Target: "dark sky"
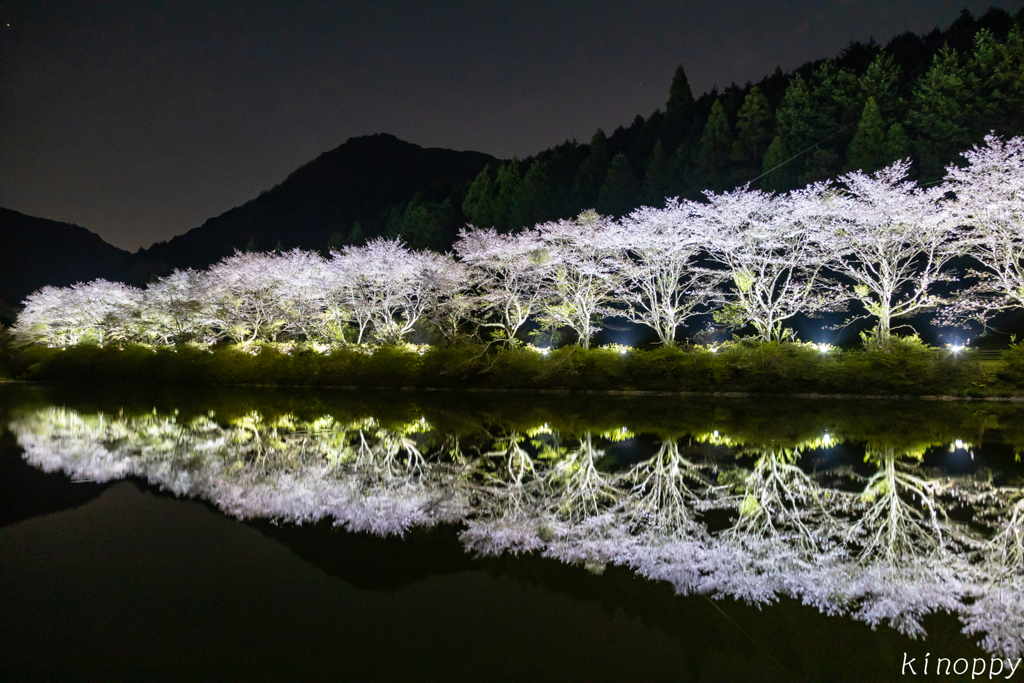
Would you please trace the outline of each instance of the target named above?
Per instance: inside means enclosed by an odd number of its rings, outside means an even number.
[[[353,136],[386,131],[420,145],[484,151],[500,157],[526,156],[571,137],[586,142],[598,126],[609,131],[665,104],[674,67],[683,62],[696,95],[716,85],[757,80],[778,65],[787,71],[810,59],[832,55],[852,40],[887,40],[896,33],[946,27],[964,7],[983,14],[989,2],[930,0],[782,0],[531,2],[150,2],[0,1],[0,205],[33,215],[85,225],[115,245],[133,250],[183,232],[273,186],[300,165]],[[991,3],[1015,13],[1021,2]]]

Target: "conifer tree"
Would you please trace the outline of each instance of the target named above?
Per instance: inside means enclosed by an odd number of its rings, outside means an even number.
[[[809,100],[810,108],[804,115],[809,134],[808,145],[817,145],[806,161],[805,172],[801,180],[809,183],[832,178],[839,172],[843,155],[855,131],[853,125],[862,116],[863,102],[857,78],[850,70],[837,67],[830,59],[817,68],[813,74]]]
[[[867,173],[872,173],[886,165],[886,128],[874,97],[869,97],[865,105],[861,119],[857,127],[857,131],[848,149],[846,171],[861,170]]]
[[[340,231],[334,231],[328,240],[326,247],[328,253],[331,251],[340,251],[347,243],[345,240],[345,235]]]
[[[840,158],[836,151],[830,147],[818,146],[810,152],[805,165],[805,171],[801,180],[809,184],[827,180],[833,177],[840,164]]]
[[[679,65],[675,71],[670,89],[669,99],[666,105],[665,124],[664,132],[662,137],[669,151],[676,149],[680,144],[684,144],[690,133],[693,123],[695,101],[686,75],[683,66]]]
[[[956,51],[946,45],[936,54],[931,68],[919,81],[915,89],[909,119],[915,133],[915,150],[925,180],[941,178],[945,164],[953,159],[958,152],[970,146],[971,138],[970,118],[977,105],[975,100],[976,80],[960,63]]]
[[[423,193],[418,193],[402,210],[391,213],[385,231],[385,236],[391,238],[399,238],[410,247],[416,249],[430,249],[436,251],[445,251],[454,239],[459,220],[450,198],[439,204],[429,201]]]
[[[495,184],[498,187],[494,204],[494,226],[503,231],[515,230],[523,226],[519,196],[519,192],[522,179],[519,169],[520,162],[515,158],[498,168]]]
[[[727,168],[732,145],[732,139],[728,119],[720,100],[716,100],[713,105],[698,146],[697,163],[700,182],[703,187],[716,189],[721,188],[727,184],[725,174]]]
[[[891,55],[880,53],[868,67],[864,74],[859,79],[859,86],[862,93],[866,96],[874,99],[881,115],[887,120],[900,119],[904,114],[906,103],[899,95],[901,74],[901,69],[894,61]]]
[[[660,206],[669,194],[669,160],[662,143],[659,139],[655,146],[647,166],[644,182],[644,202],[651,206]]]
[[[760,179],[760,187],[767,192],[780,192],[788,189],[792,181],[792,174],[786,163],[789,159],[790,155],[787,149],[785,141],[781,136],[776,135],[763,158],[762,171],[765,175]]]
[[[599,214],[618,217],[627,214],[638,206],[641,193],[641,184],[625,154],[619,153],[612,159],[606,179],[600,190],[597,206]]]
[[[476,177],[470,186],[462,205],[462,211],[470,223],[479,227],[493,227],[495,223],[493,204],[497,189],[495,181],[495,171],[489,163]]]
[[[606,136],[602,129],[598,129],[592,137],[590,145],[590,153],[578,169],[574,180],[573,195],[576,205],[583,208],[593,207],[597,200],[599,191],[606,177],[610,160]]]
[[[776,131],[790,154],[797,154],[806,150],[813,142],[814,129],[811,119],[811,106],[810,91],[807,81],[798,73],[789,83],[776,115]],[[793,161],[790,173],[796,173],[803,169],[806,160],[799,158]]]
[[[519,199],[524,216],[536,214],[537,218],[529,220],[526,224],[533,224],[572,215],[579,214],[579,209],[574,190],[574,182],[581,165],[589,155],[586,147],[573,141],[567,141],[538,155],[524,176]]]
[[[905,159],[909,157],[911,153],[911,143],[905,132],[903,127],[898,123],[893,123],[886,134],[885,151],[886,164],[890,164],[895,161]]]
[[[767,99],[758,86],[754,86],[746,97],[738,115],[737,128],[738,135],[734,147],[734,154],[738,161],[757,169],[761,158],[764,154],[771,138],[772,114]]]
[[[361,246],[365,241],[360,222],[355,222],[348,236],[346,244],[354,246]]]
[[[683,66],[679,65],[674,74],[666,107],[666,115],[670,121],[680,121],[692,117],[694,102],[693,95]]]
[[[553,196],[554,191],[549,162],[535,159],[531,164],[521,182],[516,200],[519,210],[519,223],[523,225],[532,225],[557,217],[557,212],[554,208],[555,200]]]
[[[1019,29],[1011,30],[1005,41],[1001,43],[986,29],[981,29],[975,37],[974,49],[966,67],[977,86],[975,100],[979,108],[976,114],[976,125],[972,133],[976,137],[993,129],[1004,135],[1016,135],[1024,133],[1024,119],[1020,116],[1024,108],[1024,40]]]
[[[776,116],[776,129],[792,150],[797,151],[804,149],[811,144],[812,126],[809,116],[811,104],[809,87],[806,80],[798,72],[789,83]]]
[[[831,60],[827,60],[813,73],[813,87],[811,93],[811,98],[813,109],[812,113],[816,137],[821,138],[835,131],[839,127],[856,122],[861,115],[864,100],[857,77],[851,70],[839,67]]]

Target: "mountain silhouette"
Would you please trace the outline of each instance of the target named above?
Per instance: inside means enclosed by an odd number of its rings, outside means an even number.
[[[8,324],[14,321],[15,308],[32,292],[46,285],[65,286],[98,278],[123,281],[128,279],[133,260],[132,254],[107,243],[98,235],[80,226],[26,215],[9,209],[0,208],[0,321]]]
[[[61,286],[102,278],[143,286],[153,278],[179,268],[205,268],[237,250],[255,247],[260,250],[301,248],[324,251],[335,232],[347,237],[358,222],[365,237],[375,237],[387,209],[409,201],[418,193],[446,196],[459,184],[467,185],[487,164],[501,161],[484,153],[420,147],[385,133],[353,138],[295,170],[284,181],[250,201],[211,219],[186,233],[132,254],[106,243],[99,236],[79,226],[26,215],[0,207],[0,322],[12,324],[18,306],[30,293],[46,285]]]
[[[386,209],[409,200],[418,193],[448,194],[456,184],[467,184],[488,164],[499,160],[484,153],[421,147],[386,134],[352,138],[294,171],[283,182],[248,202],[209,220],[186,233],[136,252],[137,270],[162,274],[174,268],[203,268],[238,250],[254,247],[259,250],[302,248],[322,251],[336,232],[348,236],[355,223],[360,223],[366,237],[371,237]]]

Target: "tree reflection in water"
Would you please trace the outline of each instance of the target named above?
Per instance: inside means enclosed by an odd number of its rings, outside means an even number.
[[[859,515],[848,531],[848,536],[859,548],[859,556],[863,559],[894,565],[907,558],[922,555],[944,554],[949,544],[955,541],[956,535],[946,532],[955,530],[939,497],[954,485],[952,480],[929,479],[918,473],[916,465],[923,455],[923,451],[898,453],[892,446],[868,450],[867,460],[876,465],[878,471],[869,478],[860,497]]]
[[[425,418],[386,423],[368,416],[343,422],[329,415],[306,421],[285,413],[271,418],[254,411],[221,423],[213,413],[186,419],[177,414],[103,415],[52,407],[20,413],[10,425],[31,464],[49,472],[64,472],[76,480],[105,481],[134,475],[179,495],[202,497],[238,518],[263,517],[298,524],[327,518],[349,530],[398,535],[416,525],[462,524],[464,547],[478,553],[535,552],[599,572],[608,564],[625,565],[647,578],[670,581],[680,593],[700,592],[764,603],[789,595],[830,614],[850,616],[873,626],[887,622],[907,635],[923,636],[922,617],[940,609],[960,615],[966,633],[980,636],[982,646],[1002,657],[1024,655],[1024,490],[1008,482],[997,483],[991,474],[956,477],[925,468],[923,456],[933,442],[912,444],[876,437],[867,439],[866,472],[834,467],[815,472],[806,453],[835,445],[843,436],[816,438],[727,437],[716,432],[656,435],[647,455],[621,465],[610,455],[617,444],[637,441],[630,430],[561,432],[545,426],[507,428],[493,425],[460,433],[435,429]],[[735,465],[707,455],[709,449],[735,458]],[[711,524],[708,520],[725,510],[728,524]]]
[[[695,516],[703,498],[702,491],[707,489],[708,481],[700,466],[683,457],[679,451],[679,445],[677,439],[667,438],[662,440],[658,451],[654,456],[632,467],[622,479],[631,485],[627,493],[634,528],[670,534],[679,533],[694,533],[698,528]]]

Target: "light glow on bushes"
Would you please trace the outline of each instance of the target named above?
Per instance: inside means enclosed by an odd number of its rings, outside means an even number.
[[[615,352],[621,355],[627,354],[628,352],[632,350],[630,346],[619,344],[614,343],[612,344],[602,345],[601,349],[610,351]]]
[[[399,346],[408,352],[415,353],[421,356],[425,354],[430,347],[426,344],[420,344],[404,343]]]
[[[969,455],[972,460],[974,459],[973,444],[962,440],[963,439],[957,439],[951,443],[949,447],[949,452],[954,453],[962,451]]]
[[[612,442],[619,442],[634,438],[635,434],[626,427],[621,427],[611,431],[601,433],[602,438],[604,438]]]

